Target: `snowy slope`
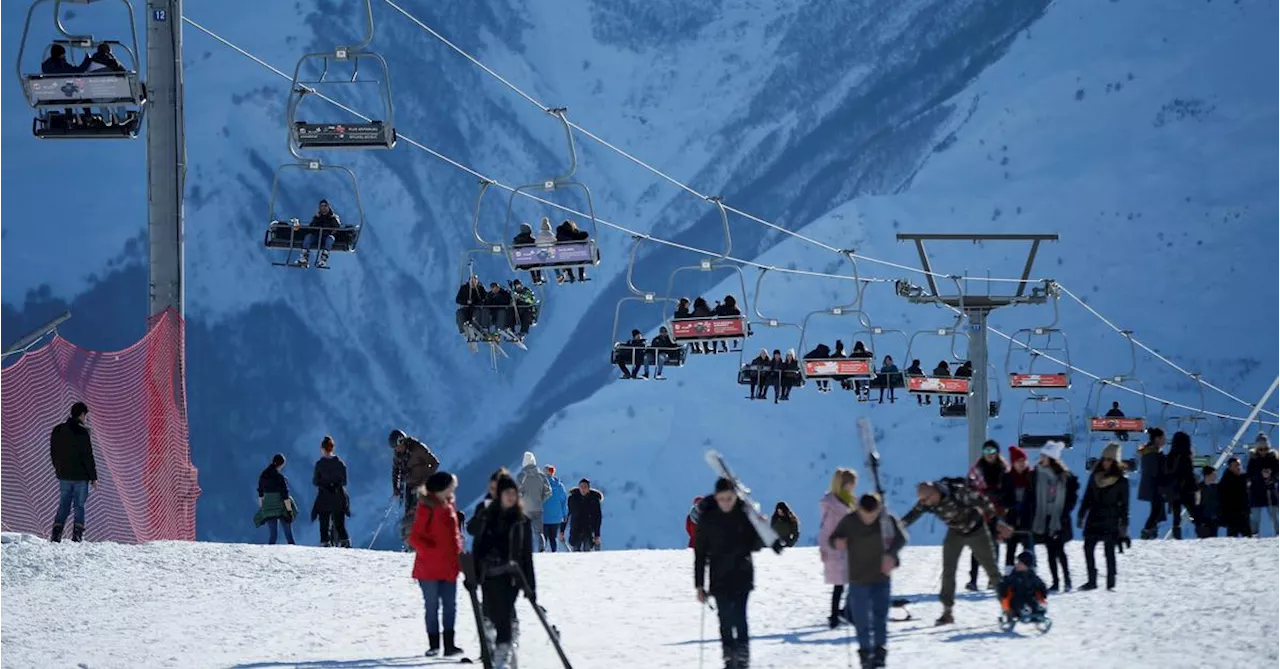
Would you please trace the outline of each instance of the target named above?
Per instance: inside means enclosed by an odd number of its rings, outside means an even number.
[[[1277,244],[1276,173],[1270,147],[1276,145],[1276,88],[1257,54],[1270,49],[1275,6],[1206,4],[1153,13],[1150,3],[1061,2],[1011,47],[1009,54],[948,103],[969,111],[938,137],[938,147],[902,194],[855,199],[802,228],[805,235],[865,254],[915,266],[914,247],[894,241],[896,232],[1060,232],[1063,241],[1041,247],[1034,276],[1053,277],[1166,355],[1252,401],[1264,390],[1279,368],[1274,253]],[[692,496],[710,489],[711,474],[700,459],[707,448],[719,448],[766,504],[786,499],[808,524],[802,535],[812,542],[818,500],[835,465],[863,468],[853,426],[858,415],[869,415],[880,433],[889,495],[899,507],[912,503],[914,482],[967,470],[967,435],[963,423],[943,421],[934,407],[918,409],[913,399],[894,405],[855,405],[850,394],[798,389],[788,405],[745,401],[746,389],[733,385],[739,356],[697,357],[663,384],[615,381],[590,399],[562,410],[545,424],[533,447],[543,462],[553,462],[568,481],[586,475],[608,495],[606,529],[616,547],[675,547],[684,542],[679,524]],[[1129,350],[1123,339],[1065,298],[1059,323],[1071,339],[1073,363],[1105,377],[1129,370]],[[764,283],[759,306],[766,315],[797,323],[809,312],[853,301],[848,283],[771,275]],[[937,271],[1015,276],[1022,270],[1026,244],[930,245]],[[952,324],[948,313],[896,298],[891,285],[875,284],[866,293],[865,308],[874,324],[911,332]],[[851,273],[836,254],[787,238],[757,259],[764,264]],[[1142,353],[1138,372],[1151,393],[1196,407],[1200,398],[1189,380]],[[1005,445],[1016,442],[1022,393],[1003,388],[1003,414],[991,423],[990,436]],[[1089,450],[1082,429],[1090,381],[1076,375],[1071,394],[1079,445],[1066,459],[1079,473]],[[852,347],[856,322],[814,317],[804,349],[839,338]],[[1050,308],[1018,307],[995,314],[991,322],[1007,333],[1053,320]],[[758,325],[745,357],[762,348],[801,348],[793,330],[773,333]],[[1237,426],[1212,420],[1194,438],[1200,453],[1226,443]],[[923,335],[912,355],[929,367],[950,356],[950,343]],[[1126,411],[1172,428],[1159,405],[1117,394]],[[860,275],[925,282],[915,273],[863,262]],[[1205,284],[1212,276],[1249,289],[1250,307]],[[992,334],[992,362],[1003,379],[1008,342]],[[900,339],[883,339],[877,357],[891,353],[902,367],[906,349]],[[1207,407],[1240,415],[1248,410],[1209,391]],[[702,293],[717,298],[739,290],[736,278]],[[1028,419],[1025,427],[1062,431],[1064,424]],[[1008,285],[978,283],[977,291],[1008,292]],[[916,533],[919,541],[936,537],[928,528]],[[735,232],[755,224],[734,220]]]
[[[427,667],[442,663],[420,656],[426,645],[420,592],[410,577],[411,557],[397,553],[194,543],[53,545],[38,541],[6,543],[1,554],[5,608],[3,667],[18,669],[47,666],[228,668]],[[1018,666],[1035,657],[1070,657],[1073,665],[1095,667],[1266,667],[1277,661],[1276,636],[1280,629],[1275,540],[1222,540],[1140,543],[1120,558],[1119,590],[1063,594],[1049,600],[1054,627],[1045,637],[1026,630],[1008,638],[995,628],[998,606],[990,594],[960,596],[955,627],[934,628],[939,548],[906,547],[894,592],[920,602],[910,607],[917,620],[890,626],[889,659],[893,666],[976,666]],[[714,614],[709,614],[699,643],[699,607],[693,597],[690,550],[541,554],[535,558],[540,602],[560,629],[567,654],[578,667],[644,666],[657,669],[694,666],[703,650],[709,666],[719,666]],[[815,548],[757,556],[756,589],[749,608],[753,667],[790,669],[846,666],[850,650],[845,631],[825,628],[829,590],[822,582]],[[521,602],[521,666],[539,668],[560,666],[527,604]],[[460,646],[477,652],[471,609],[464,597],[459,601]],[[1080,583],[1079,542],[1067,547]],[[1208,578],[1216,584],[1210,591],[1195,587]]]

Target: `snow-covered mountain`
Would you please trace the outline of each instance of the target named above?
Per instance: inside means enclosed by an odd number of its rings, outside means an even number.
[[[4,667],[47,666],[229,668],[255,669],[433,667],[445,661],[421,656],[426,646],[421,592],[410,576],[413,559],[397,552],[170,542],[131,546],[106,543],[54,545],[28,536],[4,534]],[[1219,539],[1198,541],[1137,543],[1119,559],[1118,590],[1052,594],[1047,603],[1054,627],[1044,636],[1025,625],[1006,635],[997,629],[998,604],[992,593],[963,593],[956,599],[955,626],[934,627],[940,547],[907,545],[893,580],[893,595],[910,599],[913,620],[889,625],[888,660],[895,666],[979,666],[1025,666],[1029,657],[1071,657],[1074,664],[1102,669],[1137,667],[1183,668],[1268,666],[1277,661],[1278,593],[1271,575],[1276,567],[1276,540]],[[578,667],[646,666],[657,669],[721,665],[715,613],[695,602],[690,550],[539,554],[535,558],[538,603],[558,628],[567,657]],[[810,669],[848,666],[857,642],[847,629],[830,630],[825,623],[831,588],[823,584],[817,550],[811,547],[756,555],[756,586],[749,603],[752,667]],[[528,603],[518,602],[521,667],[561,667]],[[479,648],[470,603],[460,587],[457,608],[458,644],[475,658]],[[1069,546],[1078,585],[1084,581],[1077,541]],[[1143,653],[1116,652],[1125,638],[1143,640]],[[1216,576],[1212,595],[1196,590],[1209,573]]]
[[[1064,240],[1042,251],[1036,274],[1053,277],[1172,358],[1252,402],[1276,372],[1276,217],[1274,3],[1000,2],[994,0],[826,3],[730,1],[699,4],[576,0],[532,3],[398,3],[549,105],[568,106],[571,118],[703,192],[831,245],[910,265],[916,258],[892,234],[910,231],[1057,231]],[[247,539],[253,477],[275,450],[295,455],[290,474],[302,481],[319,436],[332,432],[353,469],[357,532],[372,528],[386,495],[385,431],[398,426],[425,437],[473,491],[496,465],[513,463],[530,446],[572,479],[585,475],[606,489],[610,545],[675,546],[688,498],[708,484],[699,454],[710,444],[723,451],[765,498],[791,500],[805,518],[834,464],[855,462],[851,397],[799,391],[786,407],[746,403],[732,380],[736,359],[697,360],[665,385],[616,382],[605,365],[615,304],[625,293],[627,235],[602,229],[603,262],[588,285],[551,288],[528,354],[516,352],[496,376],[455,337],[451,314],[477,190],[474,178],[402,142],[394,152],[335,157],[357,170],[369,224],[358,256],[335,259],[332,273],[274,269],[260,243],[274,167],[285,161],[283,103],[288,83],[188,26],[186,34],[189,183],[187,206],[188,385],[193,457],[200,473],[199,535],[208,539]],[[142,334],[145,312],[143,145],[36,144],[17,86],[5,87],[4,329],[14,334],[69,305],[75,315],[63,334],[89,348],[122,348]],[[527,183],[562,169],[565,149],[557,124],[384,4],[375,2],[376,46],[390,61],[399,131],[506,184]],[[602,218],[701,248],[718,249],[724,242],[714,209],[612,152],[580,138],[581,170]],[[216,8],[188,2],[188,16],[287,72],[300,53],[359,36],[359,3],[350,0],[305,6],[235,0]],[[873,409],[896,494],[912,480],[963,468],[963,430],[901,403]],[[839,256],[735,217],[734,255],[777,266],[848,273]],[[1103,375],[1124,371],[1130,355],[1122,340],[1075,306],[1063,305],[1075,363]],[[790,320],[849,298],[846,283],[778,276],[766,280],[760,307]],[[942,311],[906,305],[880,283],[868,292],[866,307],[878,323],[910,332],[945,322]],[[943,271],[1017,275],[1017,251],[993,246],[934,250]],[[663,292],[672,269],[697,257],[649,245],[635,268],[636,283]],[[306,211],[328,196],[348,218],[350,195],[321,183],[287,182],[277,209]],[[1191,382],[1143,359],[1141,374],[1154,394],[1198,404]],[[994,319],[1003,330],[1050,319],[1048,310],[1018,309]],[[505,197],[485,201],[482,225],[491,237],[502,233]],[[1004,442],[1016,431],[1016,398],[1005,390],[1005,409],[992,434]],[[4,38],[15,44],[24,7],[6,4]],[[853,327],[827,320],[809,341],[852,335]],[[678,293],[723,295],[728,288],[695,278]],[[908,272],[862,263],[861,275],[901,279]],[[623,326],[655,327],[659,313],[635,311]],[[762,333],[747,346],[790,347],[799,343]],[[1211,393],[1208,406],[1240,413],[1243,408]],[[368,108],[368,90],[334,94]],[[480,264],[482,276],[506,277],[496,264]],[[50,216],[50,198],[69,204]],[[519,204],[522,219],[542,212]],[[1077,377],[1077,406],[1088,385]]]

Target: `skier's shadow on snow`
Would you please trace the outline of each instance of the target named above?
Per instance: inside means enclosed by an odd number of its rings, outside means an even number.
[[[408,657],[393,657],[347,660],[293,661],[268,661],[233,665],[230,669],[361,669],[394,668],[399,669],[440,666],[446,664],[454,665],[458,663],[456,659],[445,660],[438,658],[433,659],[420,656],[410,656]]]

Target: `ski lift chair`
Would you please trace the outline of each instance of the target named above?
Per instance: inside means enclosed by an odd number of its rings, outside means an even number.
[[[68,61],[81,60],[103,44],[114,47],[113,53],[123,54],[122,71],[105,70],[65,73],[23,72],[23,59],[35,9],[49,0],[34,0],[28,11],[16,61],[16,69],[27,103],[36,113],[32,123],[33,136],[42,139],[131,139],[136,137],[142,125],[147,102],[146,88],[138,76],[139,48],[132,4],[127,0],[121,0],[127,9],[130,43],[113,40],[96,40],[90,35],[73,35],[62,25],[62,7],[67,4],[91,4],[98,0],[53,0],[54,26],[60,36],[41,51],[41,62],[48,58],[53,47],[57,45],[67,51]]]
[[[1018,422],[1018,446],[1024,449],[1038,449],[1053,441],[1061,441],[1068,449],[1075,445],[1071,421],[1072,414],[1070,402],[1066,397],[1034,395],[1024,399]],[[1043,416],[1054,417],[1060,421],[1064,429],[1057,431],[1039,429],[1032,431],[1026,427],[1027,418],[1032,416]],[[1029,404],[1033,407],[1031,411],[1027,408]]]
[[[283,259],[272,262],[274,266],[300,268],[304,267],[295,259],[305,250],[303,246],[307,235],[315,235],[315,241],[312,250],[323,248],[323,241],[326,235],[334,237],[334,242],[330,251],[336,253],[355,253],[365,221],[363,205],[354,173],[347,167],[324,165],[318,160],[310,160],[305,162],[284,164],[279,167],[273,180],[269,206],[269,223],[264,235],[264,246],[269,249],[285,252]],[[280,177],[290,170],[297,170],[307,174],[317,174],[323,171],[329,171],[343,175],[350,182],[356,208],[356,222],[352,225],[346,225],[336,228],[317,228],[302,223],[302,217],[285,218],[277,216],[277,205],[280,194]],[[319,267],[316,263],[308,267]]]

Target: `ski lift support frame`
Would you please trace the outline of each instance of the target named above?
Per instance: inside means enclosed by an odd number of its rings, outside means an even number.
[[[980,233],[900,233],[895,236],[898,241],[914,242],[929,291],[909,286],[905,291],[900,285],[899,294],[913,304],[931,304],[945,306],[962,312],[969,322],[969,344],[968,359],[975,369],[987,369],[989,364],[988,340],[986,334],[988,317],[994,309],[1023,304],[1043,304],[1048,298],[1049,280],[1044,281],[1043,286],[1027,291],[1028,285],[1034,283],[1030,276],[1041,242],[1059,241],[1059,235],[1051,233],[1034,234]],[[935,276],[945,276],[934,271],[925,242],[943,242],[966,241],[975,244],[982,242],[1030,242],[1030,247],[1016,291],[1008,295],[966,295],[964,289],[955,295],[944,295],[939,291]],[[981,455],[982,446],[987,437],[989,398],[986,374],[973,377],[971,385],[973,392],[966,404],[969,430],[969,450],[967,462],[975,462]]]

